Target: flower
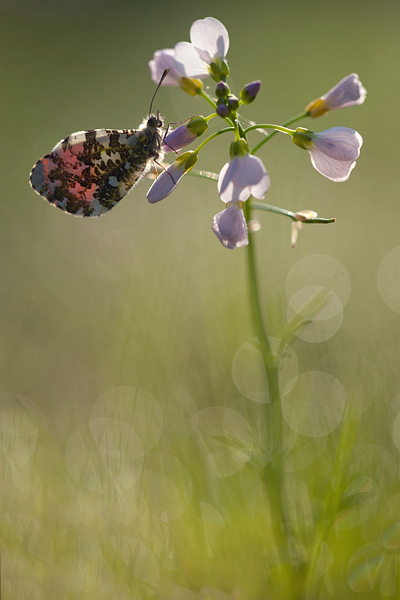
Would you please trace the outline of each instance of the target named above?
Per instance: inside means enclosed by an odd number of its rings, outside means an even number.
[[[362,137],[357,131],[344,127],[335,127],[318,133],[314,133],[304,128],[297,128],[293,135],[292,139],[295,144],[309,152],[312,164],[315,169],[324,176],[333,181],[338,182],[344,181],[348,179],[352,170],[355,166],[363,141]]]
[[[159,50],[154,53],[153,58],[149,63],[149,66],[152,80],[157,84],[158,84],[163,73],[166,68],[169,68],[169,72],[163,82],[163,85],[170,86],[181,86],[182,80],[184,73],[179,68],[174,58],[174,49],[168,49]]]
[[[231,144],[231,153],[232,159],[222,167],[218,181],[218,190],[221,200],[226,203],[245,201],[252,195],[258,199],[263,199],[269,188],[270,180],[264,165],[259,158],[249,154],[246,150],[247,146],[243,139]]]
[[[155,203],[163,199],[172,193],[182,178],[194,165],[197,161],[197,154],[193,152],[189,151],[179,156],[167,169],[162,172],[152,185],[149,190],[146,197],[150,203]]]
[[[212,17],[208,17],[201,20],[196,20],[192,25],[190,31],[190,36],[191,42],[180,42],[175,46],[174,53],[174,58],[179,69],[183,72],[186,77],[203,79],[207,77],[217,69],[223,74],[228,66],[223,64],[229,47],[229,36],[227,31],[223,24],[218,20]]]
[[[364,103],[367,91],[361,83],[357,74],[353,73],[344,78],[324,95],[308,104],[305,110],[312,117],[322,116],[330,110],[334,110]]]
[[[248,232],[245,218],[243,213],[241,201],[236,203],[231,203],[222,211],[214,216],[213,220],[212,229],[220,241],[226,248],[231,249],[243,246],[248,245]]]
[[[190,119],[190,120],[186,123],[176,128],[163,139],[163,144],[166,151],[177,151],[188,145],[205,132],[208,127],[207,121],[201,116]]]

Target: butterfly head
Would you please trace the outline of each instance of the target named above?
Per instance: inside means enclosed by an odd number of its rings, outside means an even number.
[[[147,122],[147,126],[151,128],[159,128],[163,127],[164,123],[162,118],[158,112],[157,111],[157,115],[151,114],[149,116]]]

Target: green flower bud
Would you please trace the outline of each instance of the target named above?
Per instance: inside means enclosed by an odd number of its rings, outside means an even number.
[[[190,120],[186,125],[187,129],[188,129],[197,137],[201,136],[207,129],[208,128],[208,124],[204,117],[202,116],[198,116],[200,117],[195,117]]]
[[[248,144],[245,139],[241,139],[231,143],[230,150],[230,158],[232,159],[237,156],[245,156],[249,154],[249,148]]]
[[[226,77],[229,75],[230,71],[229,67],[226,61],[224,60],[222,60],[221,64],[221,68],[222,74]]]
[[[296,129],[296,130],[292,138],[293,143],[294,143],[301,148],[308,150],[313,142],[312,133],[310,130],[300,127]]]

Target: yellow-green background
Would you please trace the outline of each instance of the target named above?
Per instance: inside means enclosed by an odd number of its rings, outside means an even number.
[[[317,254],[337,258],[351,276],[351,294],[340,330],[326,342],[311,344],[298,340],[293,343],[301,371],[329,370],[330,356],[361,356],[372,368],[350,368],[346,382],[371,403],[360,419],[356,444],[368,444],[370,471],[364,474],[373,484],[366,502],[375,502],[374,511],[358,524],[333,531],[329,539],[330,553],[320,597],[398,598],[397,548],[382,552],[380,519],[388,503],[398,504],[398,451],[391,427],[398,411],[400,315],[387,306],[378,290],[378,269],[385,256],[399,244],[399,97],[400,7],[394,0],[227,2],[44,1],[0,0],[1,91],[0,234],[1,293],[0,400],[3,587],[4,598],[98,598],[259,599],[278,597],[270,587],[271,536],[259,472],[249,465],[220,478],[207,458],[209,449],[192,432],[196,412],[211,407],[211,421],[223,417],[213,407],[234,408],[255,425],[242,437],[258,444],[255,434],[263,406],[241,396],[232,379],[232,360],[239,347],[254,336],[247,300],[245,250],[225,251],[210,229],[213,215],[223,209],[214,182],[187,176],[173,195],[153,207],[145,201],[148,180],[142,181],[112,212],[99,219],[77,219],[54,209],[32,191],[27,182],[32,165],[65,135],[86,128],[136,128],[146,114],[154,88],[147,65],[154,51],[188,39],[191,22],[209,15],[220,19],[229,31],[231,45],[228,56],[233,91],[255,78],[263,80],[259,97],[242,115],[257,122],[283,122],[348,74],[356,71],[368,91],[365,104],[302,123],[319,131],[339,124],[356,129],[365,137],[360,159],[348,182],[334,185],[312,169],[308,156],[279,135],[259,153],[272,177],[267,201],[292,210],[315,209],[321,216],[337,218],[336,225],[307,227],[294,250],[289,248],[290,222],[283,217],[262,212],[256,242],[264,310],[269,316],[271,334],[276,335],[287,307],[284,282],[291,267],[301,258]],[[154,429],[151,398],[157,402],[163,417],[162,435],[145,456],[139,480],[129,480],[130,458],[126,459],[119,413],[106,418],[122,448],[108,448],[103,428],[96,439],[93,408],[106,393],[133,399],[139,415],[129,423],[131,439]],[[305,556],[332,464],[337,435],[334,431],[317,461],[296,475],[313,500],[303,528]],[[154,104],[170,123],[209,111],[206,105],[175,88],[162,88]],[[217,172],[228,158],[228,137],[222,137],[200,154],[199,168]],[[347,573],[352,555],[370,543],[388,572],[361,564],[356,585]],[[400,270],[393,268],[390,291],[398,298]],[[71,469],[72,449],[81,444],[77,471]],[[290,598],[296,598],[296,583],[288,583]],[[244,451],[228,445],[226,465],[231,453]],[[380,484],[383,469],[391,471],[384,484]],[[377,446],[382,458],[373,462]]]

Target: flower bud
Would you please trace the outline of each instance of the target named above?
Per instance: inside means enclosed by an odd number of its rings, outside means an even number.
[[[223,77],[222,71],[221,70],[218,64],[214,62],[211,62],[209,66],[211,78],[215,80],[213,81],[219,82]]]
[[[238,156],[239,157],[245,156],[249,154],[249,147],[245,139],[241,139],[231,143],[230,150],[230,158],[233,159],[233,158]]]
[[[225,60],[222,60],[221,63],[221,68],[222,74],[226,77],[228,77],[230,72],[229,66]]]
[[[229,116],[229,109],[225,102],[225,99],[221,98],[217,105],[216,113],[222,118],[225,118]]]
[[[146,196],[149,202],[153,204],[163,199],[173,192],[176,187],[184,175],[189,172],[197,161],[198,157],[196,153],[192,151],[188,151],[177,157],[175,161],[164,170],[154,182],[150,188]]]
[[[305,111],[313,118],[321,116],[331,110],[335,110],[355,105],[359,105],[364,102],[366,95],[366,90],[360,81],[358,75],[353,73],[343,79],[324,95],[311,102],[306,106]]]
[[[190,119],[186,126],[193,134],[197,137],[201,136],[207,129],[208,128],[208,124],[206,120],[203,116],[200,115],[200,116]]]
[[[301,148],[308,150],[312,144],[313,137],[313,133],[307,129],[300,127],[298,127],[295,132],[292,138],[292,141]]]
[[[189,122],[179,126],[168,134],[163,141],[163,144],[165,151],[178,151],[191,143],[205,132],[208,126],[207,121],[201,116],[192,118]]]
[[[219,81],[219,82],[216,87],[216,94],[217,98],[226,98],[230,92],[229,86],[223,81]]]
[[[261,87],[261,83],[260,79],[250,83],[243,87],[240,93],[240,97],[243,103],[247,105],[254,101]]]
[[[239,106],[239,99],[235,96],[233,94],[229,94],[227,98],[227,101],[228,107],[230,110],[230,112],[236,112]]]

